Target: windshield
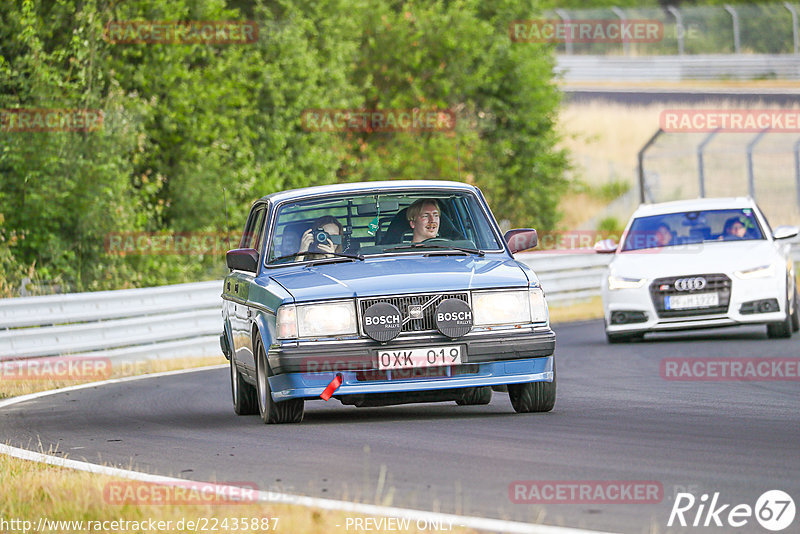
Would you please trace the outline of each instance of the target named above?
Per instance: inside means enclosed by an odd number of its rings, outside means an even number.
[[[332,255],[371,255],[408,253],[423,250],[427,253],[466,253],[503,249],[477,199],[472,193],[405,192],[381,194],[354,194],[284,203],[279,208],[269,244],[268,264],[279,264],[317,259]]]
[[[716,241],[764,240],[764,235],[752,209],[744,208],[743,209],[711,210],[683,212],[636,218],[631,225],[622,250],[626,251]]]

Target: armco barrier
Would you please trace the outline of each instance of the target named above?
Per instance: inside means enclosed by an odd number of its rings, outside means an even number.
[[[66,355],[106,357],[121,361],[133,361],[191,356],[220,355],[218,335],[221,331],[221,280],[150,288],[46,296],[0,299],[0,360]],[[601,281],[608,263],[613,256],[585,250],[577,253],[531,252],[518,254],[516,258],[535,270],[550,302],[566,303],[599,295]],[[800,263],[800,244],[794,244],[793,258]]]
[[[203,356],[220,354],[218,335],[221,331],[221,280],[150,288],[5,299],[0,300],[0,360],[63,355],[68,354],[78,356],[94,355],[121,360],[157,359],[184,356]]]

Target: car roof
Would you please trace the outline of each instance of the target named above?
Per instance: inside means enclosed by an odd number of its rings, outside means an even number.
[[[756,205],[753,199],[749,197],[722,197],[718,198],[701,198],[640,205],[633,214],[632,218],[642,217],[689,211],[736,209],[748,208],[755,209]]]
[[[328,194],[343,193],[361,193],[378,192],[391,190],[395,191],[400,190],[416,191],[428,189],[433,190],[446,190],[478,192],[478,187],[455,181],[433,180],[396,180],[389,181],[356,182],[309,187],[276,192],[262,197],[259,201],[267,201],[278,202]]]

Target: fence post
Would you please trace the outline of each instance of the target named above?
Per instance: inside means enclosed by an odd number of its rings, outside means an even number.
[[[705,182],[704,171],[703,152],[706,146],[717,134],[721,128],[717,128],[706,137],[700,144],[697,149],[698,163],[700,197],[705,198]]]
[[[800,138],[795,143],[793,147],[795,168],[795,175],[797,194],[797,200],[799,210],[800,208]]]
[[[562,20],[568,27],[569,25],[570,17],[566,10],[557,7],[554,11]],[[565,50],[567,55],[573,55],[573,43],[571,39],[565,39]],[[569,35],[572,35],[570,31]]]
[[[667,6],[666,9],[675,17],[676,21],[676,35],[679,55],[684,55],[685,51],[684,46],[684,38],[685,30],[683,25],[682,16],[678,9],[672,6]]]
[[[732,17],[733,28],[734,38],[734,45],[735,53],[738,54],[740,53],[740,41],[739,20],[738,15],[734,8],[730,4],[725,4],[724,8]]]
[[[791,13],[792,19],[793,45],[794,54],[800,53],[800,41],[798,35],[798,16],[797,11],[792,4],[788,2],[784,2],[784,7]]]
[[[756,198],[755,191],[755,186],[753,162],[753,150],[755,146],[771,128],[765,128],[760,132],[759,132],[751,142],[747,146],[748,177],[748,186],[750,197],[754,199]]]
[[[645,186],[644,159],[645,153],[649,148],[663,132],[663,131],[660,127],[655,133],[639,151],[637,156],[638,160],[638,174],[640,189],[640,203],[646,203]]]
[[[612,5],[611,11],[618,16],[622,25],[626,19],[625,13],[618,7]],[[630,42],[623,38],[622,40],[623,48],[624,55],[628,56],[630,51]],[[622,37],[622,32],[620,27],[620,35],[622,39]]]

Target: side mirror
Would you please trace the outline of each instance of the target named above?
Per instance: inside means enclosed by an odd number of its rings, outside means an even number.
[[[777,227],[773,233],[773,239],[777,240],[788,239],[796,236],[800,233],[800,229],[795,226],[791,226],[783,225],[778,227]]]
[[[605,254],[614,253],[618,247],[617,243],[614,239],[608,238],[609,239],[602,240],[595,243],[594,248],[595,252],[598,253]]]
[[[516,254],[518,252],[534,248],[538,245],[538,235],[535,229],[514,229],[507,232],[504,236],[504,238],[510,249],[512,254]]]
[[[230,269],[244,271],[253,273],[257,273],[258,269],[258,253],[256,250],[248,248],[231,250],[226,253],[226,261],[227,265]]]

